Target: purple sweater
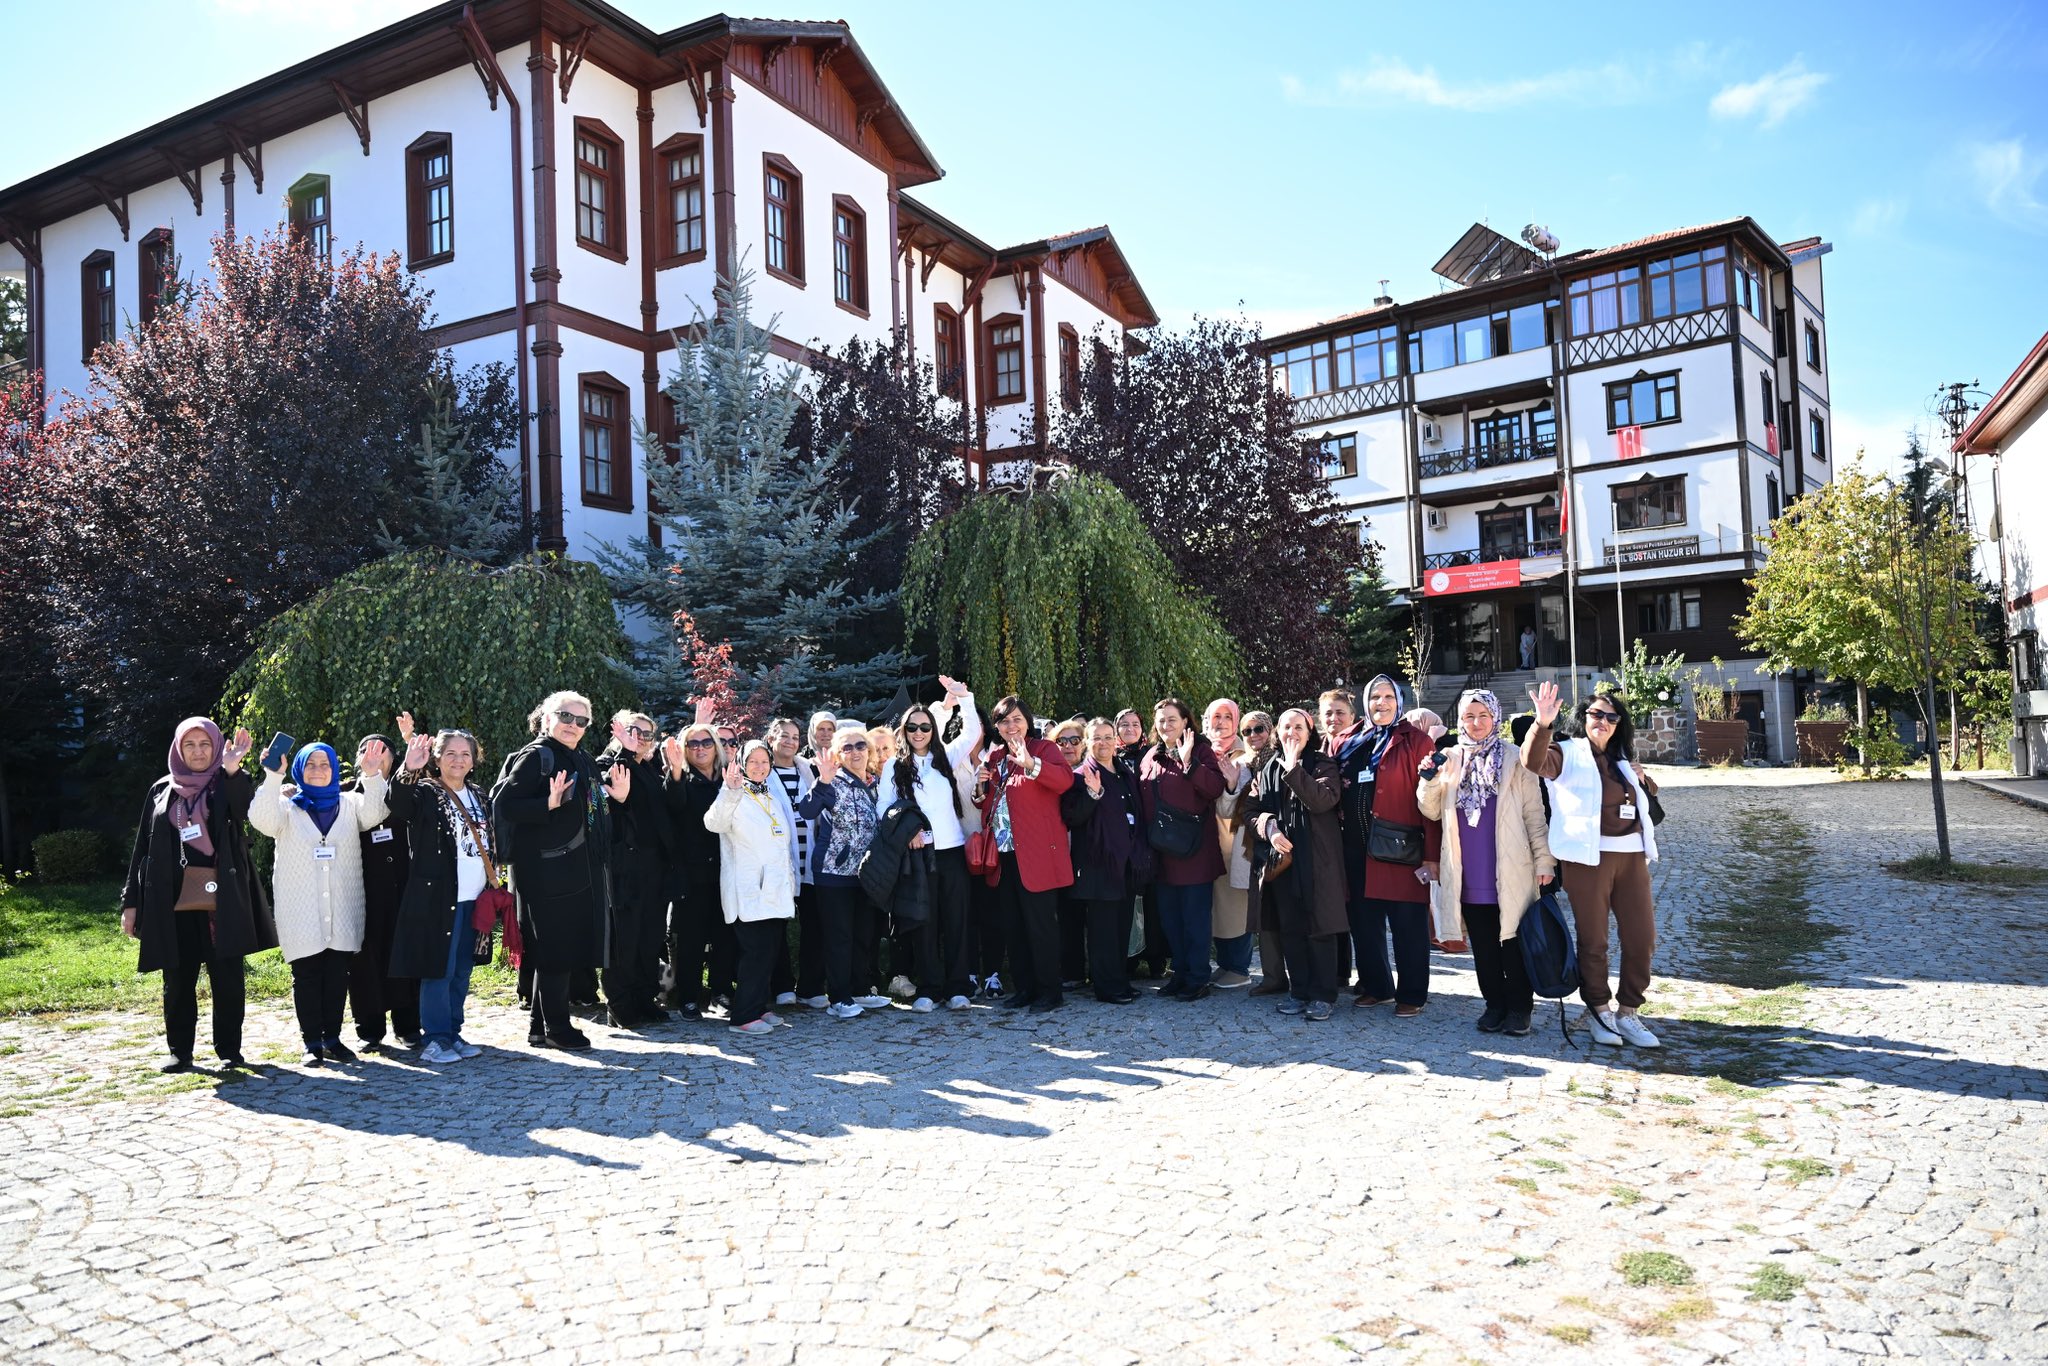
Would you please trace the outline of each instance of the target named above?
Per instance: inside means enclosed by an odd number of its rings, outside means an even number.
[[[1496,904],[1498,900],[1496,861],[1496,826],[1498,795],[1488,799],[1480,810],[1478,825],[1470,825],[1468,812],[1454,810],[1460,848],[1462,882],[1460,896],[1464,903],[1476,905]]]

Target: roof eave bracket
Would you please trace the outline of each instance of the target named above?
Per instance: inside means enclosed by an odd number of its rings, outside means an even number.
[[[128,207],[128,195],[124,193],[116,194],[111,185],[97,177],[81,176],[81,181],[94,191],[118,224],[124,242],[130,239],[130,219]]]
[[[477,73],[485,88],[491,110],[497,109],[500,90],[495,57],[476,22],[472,6],[465,5],[461,17],[451,27],[462,39],[468,51],[472,67]]]
[[[166,147],[159,146],[154,149],[172,171],[191,199],[195,214],[203,214],[203,178],[199,169],[195,167],[188,171],[174,151]]]
[[[328,83],[337,97],[342,111],[357,134],[365,157],[371,154],[371,133],[367,101],[356,96],[337,79],[330,79]]]
[[[235,154],[243,163],[251,175],[256,193],[262,194],[264,180],[262,146],[260,142],[252,143],[233,125],[222,123],[217,125],[229,142]]]
[[[558,82],[561,102],[567,103],[573,81],[584,61],[587,49],[597,30],[594,24],[585,27],[572,44],[565,45]]]

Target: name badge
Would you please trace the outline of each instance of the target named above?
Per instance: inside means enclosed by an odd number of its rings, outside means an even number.
[[[189,843],[202,837],[203,831],[200,823],[194,822],[180,828],[179,835],[181,842]]]
[[[315,846],[313,856],[316,861],[332,861],[336,856],[336,850],[333,846],[325,845]]]
[[[376,844],[389,842],[395,837],[395,831],[388,828],[379,828],[371,832],[371,843]]]
[[[1637,816],[1637,808],[1633,802],[1625,801],[1619,807],[1618,814],[1621,820],[1634,820]]]
[[[1135,815],[1127,811],[1126,816],[1127,824],[1134,826],[1136,822]]]
[[[1475,828],[1479,825],[1482,813],[1481,809],[1473,809],[1467,812],[1467,822],[1469,827]]]

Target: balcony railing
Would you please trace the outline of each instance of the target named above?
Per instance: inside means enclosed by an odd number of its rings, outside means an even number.
[[[1649,352],[1696,344],[1728,336],[1734,330],[1733,305],[1724,305],[1672,318],[1653,321],[1573,339],[1569,344],[1568,361],[1572,367],[1624,360]]]
[[[1447,568],[1550,555],[1562,555],[1562,537],[1538,537],[1482,548],[1433,553],[1424,556],[1422,566],[1424,570]]]
[[[1399,375],[1335,390],[1304,395],[1295,399],[1295,419],[1299,425],[1336,420],[1400,406],[1407,401],[1406,377]]]
[[[1424,457],[1421,463],[1421,475],[1425,477],[1462,473],[1515,463],[1555,458],[1557,449],[1555,437],[1544,437],[1539,439],[1519,438],[1485,442]]]

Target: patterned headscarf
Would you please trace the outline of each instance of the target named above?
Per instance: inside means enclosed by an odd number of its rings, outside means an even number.
[[[169,772],[173,790],[168,812],[175,829],[197,823],[200,833],[191,843],[194,851],[211,857],[215,850],[205,821],[206,795],[220,774],[223,758],[223,736],[216,723],[205,717],[192,717],[181,722],[175,729],[168,756]],[[194,729],[203,731],[212,742],[212,761],[206,769],[196,770],[186,765],[181,752],[181,741]]]
[[[1374,772],[1406,708],[1407,698],[1400,685],[1390,676],[1383,673],[1374,676],[1360,693],[1362,735],[1369,751],[1368,765]],[[1373,724],[1370,719],[1371,710],[1370,701],[1373,693],[1382,682],[1393,690],[1395,698],[1395,720],[1384,726]]]
[[[1457,712],[1461,718],[1469,702],[1479,702],[1492,714],[1494,725],[1486,741],[1474,741],[1460,730],[1459,745],[1464,750],[1465,766],[1460,778],[1456,800],[1458,810],[1466,812],[1479,811],[1496,797],[1507,747],[1503,732],[1503,708],[1497,696],[1489,689],[1471,689],[1460,695]]]

